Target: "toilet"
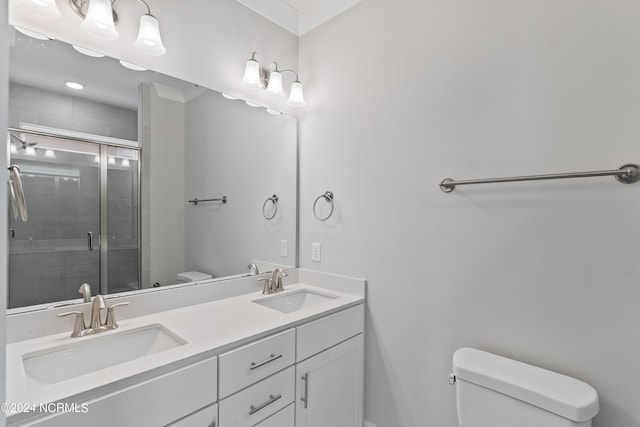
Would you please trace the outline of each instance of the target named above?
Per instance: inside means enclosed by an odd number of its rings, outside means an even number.
[[[195,271],[187,271],[189,272],[184,272],[177,274],[177,279],[179,283],[186,283],[200,281],[208,280],[213,278],[213,276],[209,274],[201,272]]]
[[[456,386],[456,398],[459,427],[591,427],[593,418],[599,411],[598,395],[595,389],[582,381],[557,373],[473,348],[461,348],[454,352],[450,382]]]

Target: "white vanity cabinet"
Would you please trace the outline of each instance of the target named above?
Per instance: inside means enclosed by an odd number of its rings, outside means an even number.
[[[218,404],[213,404],[173,423],[170,424],[166,427],[218,427]]]
[[[364,306],[360,305],[349,309],[298,327],[297,334],[298,338],[297,345],[298,361],[296,365],[296,427],[359,427],[363,425],[363,403],[364,341],[363,337],[364,323]]]

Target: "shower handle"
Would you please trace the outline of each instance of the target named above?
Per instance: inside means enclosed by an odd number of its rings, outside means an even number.
[[[87,234],[88,240],[88,250],[92,251],[94,249],[93,242],[93,234],[92,232],[88,232]]]

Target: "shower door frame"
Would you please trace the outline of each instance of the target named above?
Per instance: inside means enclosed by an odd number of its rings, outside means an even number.
[[[99,148],[100,163],[99,168],[100,202],[100,232],[99,236],[100,262],[100,268],[99,275],[100,279],[99,294],[107,296],[109,292],[108,275],[108,252],[109,248],[107,211],[108,207],[108,149],[112,147],[133,150],[138,154],[136,175],[137,183],[137,213],[136,217],[137,241],[138,286],[136,290],[142,289],[142,243],[141,204],[142,200],[141,193],[142,184],[141,179],[142,148],[138,141],[121,139],[72,131],[22,123],[20,128],[8,127],[8,133],[20,133],[51,138],[57,138],[70,141],[93,144],[97,144]],[[11,255],[8,250],[7,258]],[[55,304],[55,301],[48,304]]]

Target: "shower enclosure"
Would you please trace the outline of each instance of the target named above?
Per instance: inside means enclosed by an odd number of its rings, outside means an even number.
[[[8,307],[12,308],[43,304],[51,304],[80,297],[78,289],[84,282],[91,285],[93,295],[128,291],[140,289],[139,210],[139,149],[135,147],[18,130],[10,133],[8,140],[10,152],[10,165],[19,166],[29,218],[25,223],[9,209],[9,270]]]

